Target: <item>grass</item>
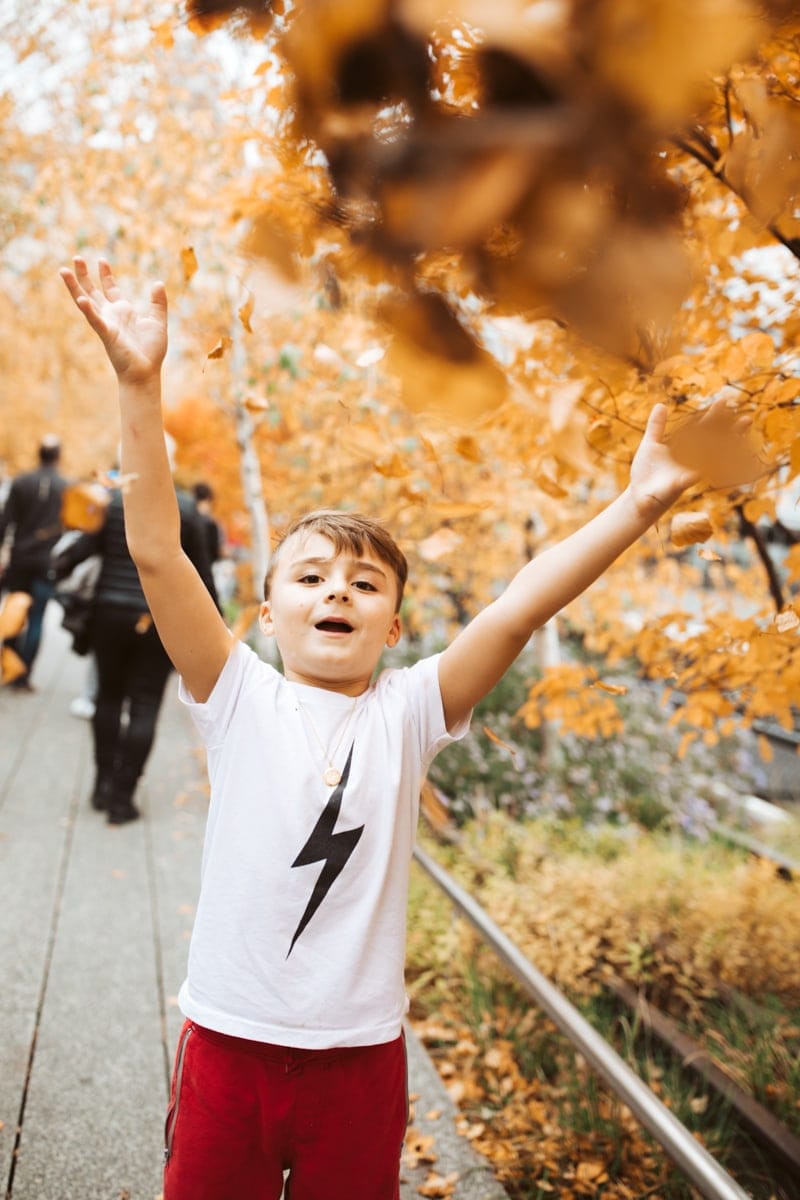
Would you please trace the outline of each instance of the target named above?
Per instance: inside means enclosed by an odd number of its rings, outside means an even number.
[[[759,935],[762,923],[786,918],[796,929],[797,889],[761,872],[741,852],[711,843],[686,847],[671,836],[631,842],[621,829],[593,832],[578,822],[521,824],[496,816],[468,830],[460,851],[438,851],[517,942],[531,929],[537,935],[526,953],[551,977],[564,967],[558,950],[585,936],[596,921],[604,935],[591,941],[596,977],[579,962],[575,980],[558,979],[597,1030],[610,1040],[677,1115],[759,1200],[793,1195],[774,1179],[774,1165],[759,1145],[740,1130],[725,1101],[708,1093],[598,985],[606,962],[632,982],[652,990],[691,1036],[701,1039],[743,1086],[800,1135],[800,1036],[796,971],[771,964],[772,957],[798,958],[792,937]],[[450,1025],[454,1040],[433,1045],[433,1054],[471,1082],[461,1099],[471,1122],[485,1125],[477,1145],[490,1156],[512,1200],[535,1200],[554,1195],[592,1195],[612,1200],[652,1194],[663,1200],[689,1200],[688,1185],[554,1027],[514,983],[502,966],[453,913],[448,901],[417,871],[413,872],[410,906],[409,981],[414,1016],[421,1024]],[[738,976],[756,983],[744,1001],[734,990],[722,993],[700,969],[715,953],[751,956],[737,965]],[[738,932],[719,912],[725,896],[738,898],[734,918],[748,927]],[[760,978],[783,980],[784,991],[759,987]],[[625,912],[632,904],[637,909],[628,935]],[[452,1054],[457,1044],[476,1046],[475,1053]],[[684,943],[677,934],[682,920],[690,925]],[[548,947],[557,951],[548,967],[543,961]],[[585,1179],[575,1178],[576,1164],[583,1164]],[[657,907],[655,924],[648,924],[647,913]],[[612,920],[602,914],[607,902],[615,914]]]

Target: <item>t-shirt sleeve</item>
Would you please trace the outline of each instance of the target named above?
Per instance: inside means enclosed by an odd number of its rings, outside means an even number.
[[[206,746],[211,749],[222,741],[229,727],[233,715],[242,697],[255,685],[263,672],[272,670],[245,643],[237,641],[232,649],[211,693],[203,704],[195,701],[181,677],[179,684],[179,698],[186,706]]]
[[[448,745],[463,738],[470,728],[471,712],[451,732],[446,729],[443,705],[439,682],[438,669],[440,655],[437,654],[419,661],[411,667],[400,672],[410,708],[418,731],[423,768],[427,768],[437,754]]]

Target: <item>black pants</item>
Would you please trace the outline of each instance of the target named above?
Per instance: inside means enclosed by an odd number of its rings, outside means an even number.
[[[93,620],[90,644],[97,660],[98,686],[93,726],[95,759],[98,775],[112,778],[116,784],[131,793],[143,770],[153,744],[157,721],[167,680],[172,667],[149,615],[118,607],[97,605]]]

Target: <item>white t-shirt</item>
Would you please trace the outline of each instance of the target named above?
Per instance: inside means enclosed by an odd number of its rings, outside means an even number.
[[[438,751],[468,730],[468,720],[451,737],[445,729],[436,656],[404,669],[387,669],[359,699],[289,681],[241,642],[233,650],[207,703],[196,704],[181,682],[181,698],[189,708],[207,748],[211,798],[202,862],[201,890],[189,954],[188,975],[178,994],[182,1013],[207,1028],[248,1039],[310,1049],[383,1043],[398,1036],[407,1006],[404,983],[407,892],[422,776]],[[336,788],[323,783],[323,747],[335,746],[342,729],[345,733],[333,759],[343,778]]]

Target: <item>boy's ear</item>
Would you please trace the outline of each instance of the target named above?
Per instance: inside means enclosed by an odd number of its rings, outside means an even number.
[[[274,629],[269,601],[263,601],[260,607],[258,622],[261,632],[266,636],[274,636]]]
[[[400,639],[402,631],[401,627],[400,616],[396,613],[393,618],[386,640],[386,645],[390,647],[394,647]]]

